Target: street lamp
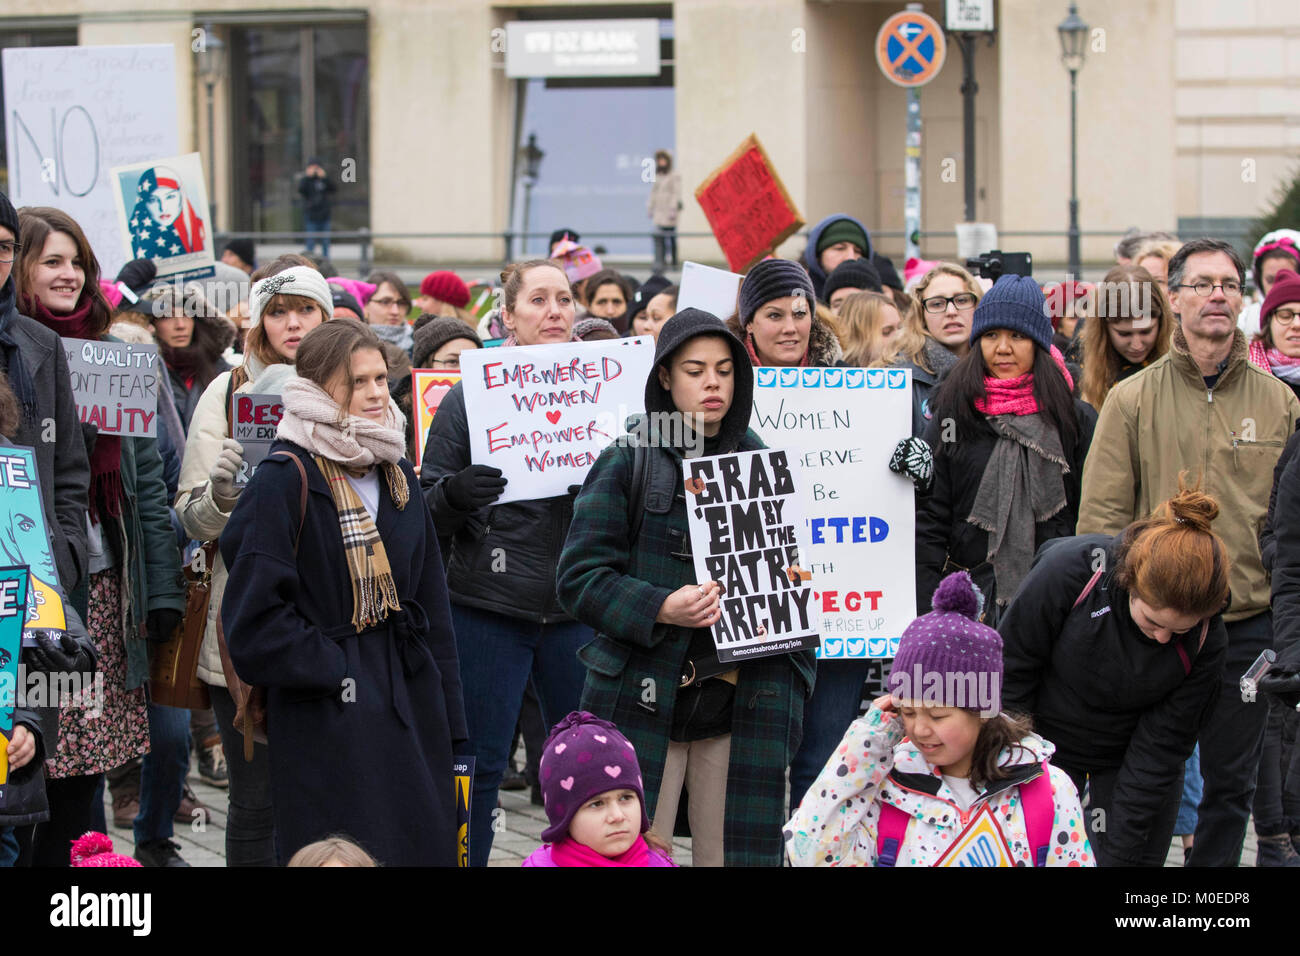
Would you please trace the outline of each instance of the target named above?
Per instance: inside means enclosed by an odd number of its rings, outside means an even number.
[[[225,77],[225,45],[216,35],[211,25],[205,23],[203,27],[203,44],[198,55],[198,76],[206,86],[208,156],[206,157],[209,212],[214,231],[217,219],[216,208],[215,171],[216,160],[214,92],[217,84]]]
[[[1070,76],[1071,172],[1068,242],[1068,275],[1076,280],[1081,273],[1077,186],[1077,75],[1083,66],[1086,41],[1090,27],[1077,15],[1077,5],[1071,2],[1067,16],[1058,26],[1062,55],[1062,62]]]
[[[539,176],[540,163],[546,153],[537,146],[535,133],[530,133],[525,145],[519,151],[521,161],[523,165],[523,182],[525,194],[522,230],[523,235],[522,246],[526,253],[528,239],[531,201],[531,191]]]

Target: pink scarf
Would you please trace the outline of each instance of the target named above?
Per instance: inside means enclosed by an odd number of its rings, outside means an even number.
[[[984,377],[985,396],[974,402],[977,411],[990,416],[1009,414],[1018,416],[1036,414],[1039,410],[1033,391],[1034,374],[1030,372],[1016,378],[1004,380],[991,377]],[[1051,346],[1050,354],[1065,379],[1068,389],[1073,390],[1073,380],[1067,369],[1062,355],[1055,346]]]
[[[639,835],[634,844],[626,851],[617,857],[606,857],[593,849],[568,838],[558,841],[552,846],[551,857],[555,865],[561,867],[648,867],[650,863],[649,849],[643,837]]]

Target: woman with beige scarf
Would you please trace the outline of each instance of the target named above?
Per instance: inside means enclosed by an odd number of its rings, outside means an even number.
[[[284,414],[270,456],[259,466],[220,538],[222,556],[230,570],[222,611],[231,660],[242,680],[266,688],[277,855],[282,863],[307,844],[335,834],[347,835],[384,865],[455,865],[456,817],[452,785],[452,753],[464,753],[468,737],[444,574],[431,517],[419,495],[416,474],[405,458],[404,419],[387,392],[388,369],[380,341],[368,327],[351,319],[335,319],[304,336],[295,361],[299,376],[283,386]]]

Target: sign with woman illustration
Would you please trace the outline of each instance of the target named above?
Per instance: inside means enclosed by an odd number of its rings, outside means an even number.
[[[0,566],[26,565],[30,571],[30,586],[27,591],[25,631],[40,630],[65,631],[67,621],[57,587],[59,581],[44,515],[34,450],[26,447],[6,447],[0,455]],[[36,646],[31,633],[24,633],[23,646]]]
[[[199,153],[190,154],[113,168],[112,174],[125,243],[132,259],[151,259],[156,265],[158,278],[185,274],[188,279],[211,274],[214,260],[211,237],[210,214]]]

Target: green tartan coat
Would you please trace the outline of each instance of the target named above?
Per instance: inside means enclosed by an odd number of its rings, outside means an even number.
[[[680,452],[672,448],[651,448],[651,469],[672,468],[676,476],[673,499],[665,514],[647,506],[635,551],[629,554],[630,524],[628,516],[634,449],[617,443],[606,448],[589,473],[579,496],[557,574],[557,594],[564,609],[598,633],[578,654],[588,670],[581,707],[615,723],[636,748],[649,813],[653,815],[665,765],[674,705],[692,634],[691,629],[654,621],[668,594],[696,581],[690,546]],[[741,662],[734,704],[725,806],[724,853],[726,866],[781,866],[786,770],[801,741],[804,703],[811,694],[815,676],[815,653],[808,651]],[[753,431],[747,431],[740,452],[765,447]]]

